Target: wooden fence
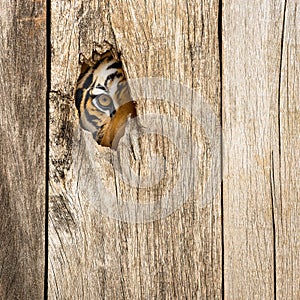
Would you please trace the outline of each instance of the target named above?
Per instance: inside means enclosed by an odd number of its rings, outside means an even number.
[[[27,0],[21,1],[1,0],[0,77],[0,142],[0,299],[42,299],[45,295],[52,299],[300,299],[300,133],[300,0],[227,1],[167,0],[62,0]],[[74,87],[80,71],[79,54],[90,55],[92,50],[103,51],[111,46],[119,52],[137,104],[138,116],[145,116],[144,134],[128,130],[131,137],[138,136],[138,146],[132,148],[122,144],[116,151],[98,146],[89,135],[80,128],[74,101]],[[152,130],[157,121],[161,122],[162,134]]]

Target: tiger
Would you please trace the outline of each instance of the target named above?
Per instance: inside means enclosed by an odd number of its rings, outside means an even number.
[[[102,54],[94,51],[91,60],[84,59],[81,66],[81,71],[76,84],[75,93],[75,104],[78,111],[80,122],[80,126],[84,129],[92,133],[93,137],[100,146],[111,147],[118,144],[119,139],[123,136],[125,125],[128,119],[136,117],[136,104],[132,99],[126,77],[121,62],[111,50],[109,50]]]

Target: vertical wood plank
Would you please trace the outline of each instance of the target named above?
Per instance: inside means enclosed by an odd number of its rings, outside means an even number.
[[[275,164],[279,170],[278,182],[273,183],[278,196],[275,200],[276,251],[276,279],[277,295],[278,299],[300,299],[300,237],[299,233],[300,223],[300,128],[300,1],[286,1],[284,20],[282,27],[282,42],[280,83],[279,114],[279,135],[280,141],[279,152],[280,156]]]
[[[297,64],[297,56],[296,47],[287,48],[291,41],[295,41],[296,32],[295,27],[298,10],[294,0],[289,5],[289,17],[286,13],[286,1],[255,1],[250,3],[242,1],[225,1],[223,12],[223,104],[224,120],[223,124],[224,140],[224,270],[225,299],[271,299],[278,295],[278,299],[297,299],[299,284],[298,271],[300,262],[293,257],[297,253],[296,228],[299,223],[297,212],[299,193],[296,170],[292,171],[291,166],[297,156],[298,140],[294,139],[298,115],[287,111],[287,91],[296,96],[292,110],[297,111],[299,88],[299,78],[295,69],[289,70],[287,59],[290,50],[293,54],[289,60]],[[286,41],[283,35],[285,31],[292,35]],[[282,40],[285,48],[282,54]],[[290,82],[286,79],[289,73]]]
[[[0,18],[0,121],[1,126],[0,137],[0,267],[0,299],[42,299],[44,292],[45,252],[44,248],[45,230],[45,150],[46,139],[45,135],[46,117],[45,113],[46,103],[46,13],[45,1],[8,1],[0,1],[1,20]]]
[[[184,182],[180,182],[178,195],[169,201],[185,198],[185,184],[195,176],[201,178],[193,184],[194,190],[187,201],[169,216],[143,223],[125,222],[106,214],[103,207],[96,207],[91,198],[100,195],[103,202],[106,196],[104,190],[112,188],[120,203],[124,197],[132,196],[128,201],[143,203],[147,202],[158,203],[157,208],[162,210],[160,203],[161,194],[172,187],[162,183],[153,189],[126,189],[116,175],[110,163],[113,157],[111,150],[96,146],[93,140],[78,127],[78,120],[72,93],[79,72],[78,55],[81,51],[88,57],[94,47],[99,51],[107,39],[120,52],[129,78],[160,77],[183,84],[196,93],[201,93],[217,120],[220,110],[220,95],[218,33],[218,1],[205,1],[201,3],[192,0],[168,1],[125,1],[52,1],[52,65],[50,155],[51,160],[49,246],[49,298],[124,299],[178,299],[182,298],[197,299],[221,299],[222,264],[221,259],[221,222],[220,185],[217,178],[212,178],[209,186],[212,196],[207,203],[203,203],[202,194],[211,156],[209,143],[204,142],[202,131],[193,120],[193,110],[197,110],[202,104],[195,95],[183,99],[185,110],[163,103],[157,108],[146,101],[138,104],[139,113],[158,113],[177,118],[178,122],[187,127],[188,136],[200,147],[194,149],[193,155],[186,157],[184,166],[177,170],[176,147],[169,146],[167,139],[160,143],[144,138],[141,150],[143,161],[139,164],[140,172],[148,173],[147,160],[156,152],[165,156],[168,175],[172,175],[169,181],[176,181],[177,172],[187,172],[199,157],[202,165],[194,168],[196,174],[188,173]],[[182,136],[178,135],[177,145],[181,146],[186,142]],[[160,167],[156,165],[150,175],[154,178]],[[98,181],[103,181],[105,189],[99,189]],[[220,168],[214,176],[220,177]],[[217,126],[211,121],[210,127]],[[216,146],[220,149],[219,139]]]

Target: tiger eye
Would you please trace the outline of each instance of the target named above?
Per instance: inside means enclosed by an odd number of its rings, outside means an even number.
[[[100,105],[104,106],[108,106],[110,105],[112,101],[110,97],[106,95],[102,96],[100,96],[98,100]]]

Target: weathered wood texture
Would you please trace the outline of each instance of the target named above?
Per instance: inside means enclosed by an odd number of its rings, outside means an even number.
[[[299,129],[300,123],[299,78],[300,46],[299,41],[300,31],[300,1],[250,1],[242,1],[224,1],[223,13],[223,139],[224,221],[224,282],[226,299],[299,299],[300,295],[299,211],[300,187],[299,175],[300,145]]]
[[[280,78],[278,89],[280,91],[278,104],[279,112],[278,118],[279,136],[279,156],[277,165],[278,171],[278,178],[273,185],[277,186],[277,198],[275,198],[275,218],[276,240],[275,246],[276,264],[276,286],[278,299],[300,299],[300,236],[299,232],[300,226],[300,1],[286,1],[284,13],[284,20],[282,28],[282,40]]]
[[[0,5],[1,18],[0,23],[0,122],[1,126],[0,135],[0,265],[0,299],[42,299],[44,291],[44,271],[45,259],[44,252],[45,226],[45,148],[46,142],[45,138],[46,118],[45,112],[46,106],[46,67],[45,63],[46,53],[46,20],[45,1],[19,1],[1,0]]]
[[[220,111],[220,72],[218,42],[218,1],[193,1],[189,0],[171,1],[103,1],[52,1],[52,74],[50,146],[51,173],[50,188],[49,258],[49,299],[70,299],[179,299],[183,298],[218,299],[222,298],[222,261],[220,160],[220,137],[218,123]],[[141,136],[136,150],[137,156],[133,157],[131,150],[122,145],[118,148],[119,158],[110,150],[97,146],[90,136],[78,127],[78,118],[73,99],[73,89],[79,73],[78,56],[81,51],[88,57],[93,49],[104,50],[105,40],[113,44],[120,53],[129,78],[158,77],[176,81],[175,87],[170,81],[158,81],[157,87],[149,78],[150,88],[144,87],[145,96],[139,95],[138,86],[131,84],[133,95],[138,102],[138,114],[148,117],[150,113],[157,114],[166,135],[148,134]],[[146,175],[153,181],[162,175],[164,179],[146,188],[142,183]],[[128,174],[129,185],[121,179],[129,162],[132,171]],[[115,203],[107,201],[109,191],[116,199]],[[163,102],[156,101],[157,92],[163,94]],[[205,106],[208,115],[195,113]],[[119,162],[122,166],[121,175],[115,169]],[[167,193],[169,198],[167,203],[162,201]],[[205,194],[210,194],[209,201],[204,200]],[[167,93],[160,84],[166,84]],[[134,182],[134,172],[139,175]],[[213,132],[215,140],[210,140]]]
[[[50,106],[50,202],[49,227],[49,299],[154,299],[218,299],[222,298],[222,275],[224,280],[224,299],[299,299],[300,273],[299,213],[300,177],[300,54],[299,50],[300,22],[300,1],[224,1],[222,12],[222,111],[220,105],[221,101],[218,26],[219,1],[174,1],[56,1],[51,2],[52,80]],[[4,299],[42,299],[44,290],[45,146],[46,108],[46,17],[44,1],[1,1],[0,116],[1,125],[0,206],[0,297]],[[132,93],[138,105],[142,126],[132,128],[133,148],[121,144],[117,152],[97,146],[89,135],[79,128],[72,91],[79,73],[78,56],[81,51],[88,57],[92,49],[105,50],[108,46],[106,40],[120,52],[129,78],[147,78],[146,81],[131,81]],[[218,119],[221,112],[223,123],[223,230],[221,226],[221,207],[219,155],[215,153],[220,147]],[[147,128],[147,116],[153,128],[158,120],[163,128],[159,135]],[[224,245],[224,268],[222,268],[222,241]],[[151,77],[168,79],[162,81]],[[158,119],[150,118],[155,113]]]

